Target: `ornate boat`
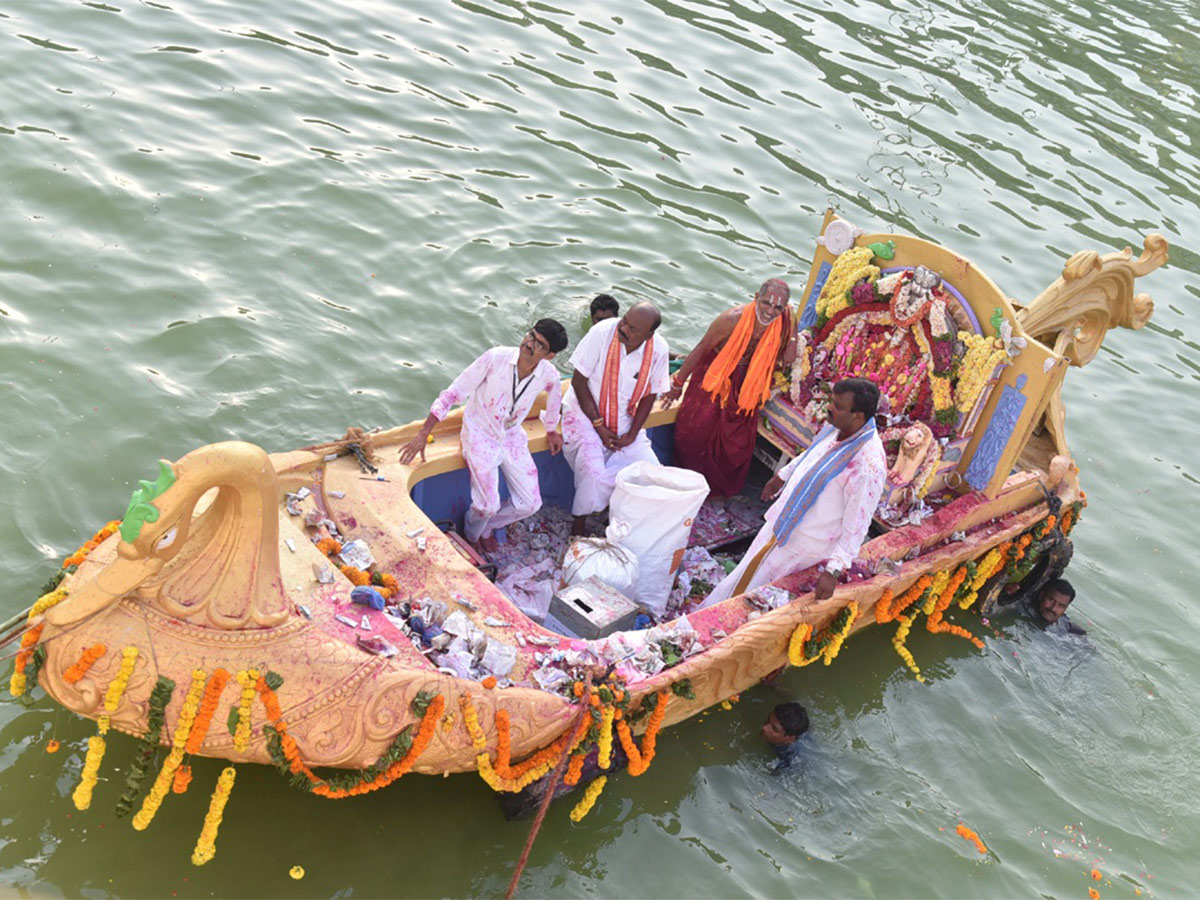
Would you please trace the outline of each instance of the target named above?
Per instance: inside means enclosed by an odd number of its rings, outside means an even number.
[[[851,373],[876,378],[887,398],[884,435],[894,465],[879,516],[848,581],[827,601],[813,598],[814,572],[794,573],[767,590],[736,597],[646,631],[590,641],[563,636],[532,621],[433,523],[461,516],[468,500],[457,413],[437,427],[425,461],[402,467],[396,452],[417,430],[417,423],[323,447],[271,454],[249,443],[210,444],[160,467],[159,478],[136,491],[127,514],[66,561],[62,579],[29,612],[11,688],[21,694],[35,680],[63,707],[143,740],[142,773],[158,744],[175,744],[160,777],[186,753],[290,769],[301,786],[330,797],[379,788],[407,770],[430,774],[478,770],[496,789],[515,790],[543,774],[564,752],[598,743],[604,761],[615,732],[640,774],[653,755],[653,734],[749,688],[779,666],[832,660],[847,635],[870,624],[895,622],[897,650],[922,610],[932,631],[969,632],[944,620],[956,610],[986,604],[1007,584],[1028,588],[1062,572],[1084,498],[1065,435],[1061,389],[1068,367],[1089,363],[1111,327],[1141,328],[1154,307],[1133,281],[1167,261],[1167,243],[1159,234],[1146,237],[1142,254],[1077,252],[1047,289],[1025,305],[1012,301],[969,260],[920,238],[859,232],[829,212],[799,308],[802,353],[761,416],[759,451],[769,465],[804,448],[821,422],[831,380]],[[431,658],[425,597],[442,603],[478,659],[490,651],[510,663],[501,679],[446,669]],[[550,458],[536,408],[525,424],[548,503],[569,507],[571,480],[561,456]],[[617,664],[623,638],[634,653],[657,641],[662,665],[644,671]],[[675,410],[656,410],[649,422],[657,451],[668,463]],[[351,602],[356,583],[374,585],[390,607],[380,611]],[[348,541],[369,555],[355,568]],[[320,776],[314,766],[351,771]]]

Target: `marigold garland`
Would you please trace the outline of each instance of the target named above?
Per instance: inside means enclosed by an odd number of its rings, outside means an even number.
[[[115,532],[121,524],[121,520],[112,520],[106,524],[72,554],[64,559],[62,566],[65,570],[71,566],[79,566],[91,551]]]
[[[258,669],[251,669],[240,671],[237,675],[237,680],[241,687],[241,694],[238,706],[238,720],[234,736],[234,748],[239,752],[244,752],[248,749],[251,736],[251,712],[253,701],[256,695],[256,685],[260,675]]]
[[[197,866],[203,865],[215,857],[215,842],[223,816],[223,812],[232,790],[236,774],[234,767],[228,766],[221,772],[211,797],[209,807],[199,836],[191,858],[192,863]]]
[[[107,649],[104,644],[95,644],[82,652],[78,660],[65,670],[63,674],[63,680],[69,684],[74,684],[81,680],[99,658],[105,654]]]
[[[615,709],[612,705],[605,705],[602,710],[597,741],[598,751],[598,764],[601,769],[608,769],[612,763],[613,729]]]
[[[912,654],[906,647],[906,642],[915,614],[911,615],[898,617],[899,625],[892,641],[893,647],[917,680],[921,682],[925,680]]]
[[[586,753],[582,752],[577,752],[571,756],[566,772],[563,777],[564,784],[571,786],[577,785],[581,777],[583,767],[586,757]]]
[[[429,745],[445,707],[445,699],[440,693],[429,700],[424,712],[418,732],[403,756],[381,769],[380,764],[390,760],[395,751],[405,743],[407,729],[398,736],[393,745],[374,767],[366,770],[347,786],[338,786],[320,777],[301,760],[297,744],[288,732],[276,694],[263,675],[255,683],[281,751],[291,772],[306,779],[312,793],[331,799],[341,799],[371,792],[387,786],[408,772]]]
[[[954,400],[957,410],[964,414],[970,413],[983,390],[998,365],[1008,362],[1009,356],[1000,340],[971,332],[959,331],[958,340],[966,345],[967,350],[960,364]]]
[[[99,735],[94,735],[88,738],[88,749],[81,775],[80,782],[73,792],[72,797],[75,806],[79,811],[87,810],[90,806],[94,789],[98,779],[98,772],[104,756],[106,747],[105,739]]]
[[[891,589],[886,589],[877,604],[875,610],[876,623],[881,624],[896,620],[914,603],[922,596],[932,583],[932,576],[926,574],[919,577],[917,581],[897,599],[893,600]]]
[[[207,732],[221,696],[229,680],[229,674],[224,668],[218,668],[211,676],[206,686],[204,695],[186,744],[186,753],[194,755],[199,751]]]
[[[634,740],[627,722],[623,720],[616,724],[618,737],[629,760],[629,773],[636,778],[648,769],[655,755],[657,736],[665,714],[667,703],[671,694],[670,689],[663,689],[657,692],[657,704],[651,714],[643,738],[640,750]]]
[[[600,776],[588,785],[583,796],[569,814],[571,821],[578,823],[589,813],[602,791],[607,782],[607,776]]]
[[[880,273],[879,268],[870,264],[875,253],[869,248],[864,246],[849,249],[838,256],[816,302],[817,315],[828,319],[851,304],[847,294],[854,285],[865,278],[872,283],[876,282]]]
[[[988,850],[978,834],[960,822],[956,829],[956,833],[965,839],[973,843],[980,854],[986,854]]]
[[[35,602],[28,615],[28,620],[31,620],[42,614],[66,598],[67,592],[65,588],[60,585],[53,590],[44,594]]]
[[[555,741],[532,756],[517,767],[509,766],[509,721],[507,710],[497,710],[496,723],[498,734],[497,762],[493,763],[487,751],[487,742],[472,701],[467,694],[461,694],[459,699],[464,725],[477,752],[476,758],[477,768],[481,778],[498,792],[518,792],[550,771],[566,749],[569,741],[571,752],[584,740],[587,730],[579,727],[575,735],[570,728]]]
[[[178,794],[185,793],[192,780],[192,774],[190,765],[185,764],[179,766],[175,773],[172,783],[172,792]]]
[[[73,802],[79,811],[87,810],[90,806],[95,786],[98,780],[98,773],[106,751],[106,742],[104,736],[110,728],[110,713],[115,711],[124,692],[137,661],[139,653],[137,646],[129,645],[122,650],[122,662],[118,671],[106,690],[104,704],[105,713],[98,718],[98,734],[88,739],[88,749],[81,775],[80,781],[72,795]]]
[[[17,697],[23,696],[27,687],[27,678],[25,670],[33,653],[34,648],[40,638],[45,624],[40,623],[24,633],[14,663],[14,670],[10,680],[10,692],[12,696]]]
[[[811,624],[805,622],[799,624],[793,632],[789,641],[788,652],[788,661],[792,666],[801,667],[814,663],[822,657],[818,655],[807,659],[804,654],[804,646],[811,636],[812,630]]]
[[[192,682],[179,714],[173,739],[173,745],[141,807],[132,820],[134,829],[142,831],[150,824],[170,789],[174,779],[175,771],[182,761],[187,741],[204,691],[206,679],[204,670],[197,668],[192,672]]]
[[[926,625],[927,630],[932,633],[950,633],[970,641],[980,650],[984,649],[984,642],[976,637],[963,627],[943,621],[943,616],[945,611],[949,606],[967,575],[967,568],[963,565],[948,580],[935,602],[933,609],[927,618]]]
[[[129,813],[141,789],[142,784],[158,746],[159,736],[163,728],[165,716],[165,709],[175,689],[175,681],[160,675],[148,701],[148,725],[147,732],[140,740],[126,780],[126,789],[118,800],[114,814],[119,818]]]

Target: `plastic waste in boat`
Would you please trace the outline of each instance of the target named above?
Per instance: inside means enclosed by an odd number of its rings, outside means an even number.
[[[375,610],[383,610],[385,606],[385,601],[383,597],[375,588],[365,585],[355,586],[350,595],[352,603],[368,606]]]

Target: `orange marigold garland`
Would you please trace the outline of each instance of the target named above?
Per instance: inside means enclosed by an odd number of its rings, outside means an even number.
[[[331,799],[338,799],[368,793],[387,786],[408,772],[430,743],[445,707],[445,698],[440,694],[429,698],[422,691],[414,701],[414,707],[423,706],[422,720],[417,735],[408,742],[408,728],[399,734],[389,749],[374,766],[348,781],[344,786],[318,776],[300,758],[298,745],[288,732],[275,691],[267,681],[267,676],[259,676],[256,686],[273,730],[272,736],[278,739],[278,750],[290,771],[306,779],[312,793]],[[393,757],[402,752],[403,756],[393,761]],[[276,748],[272,748],[272,755],[276,756]]]
[[[963,627],[945,622],[943,618],[944,613],[954,598],[959,588],[967,576],[967,570],[964,565],[958,569],[948,581],[935,602],[934,607],[927,619],[926,626],[927,630],[932,633],[950,633],[971,641],[979,650],[984,649],[984,643]]]
[[[919,577],[917,581],[903,594],[893,602],[890,589],[885,591],[876,607],[875,614],[877,623],[882,624],[898,619],[907,609],[920,599],[933,582],[932,576],[926,574]],[[884,604],[884,597],[888,598],[888,602]]]
[[[566,772],[563,777],[564,784],[571,786],[577,785],[581,776],[583,767],[586,757],[586,753],[582,752],[578,752],[571,756]]]
[[[635,742],[627,722],[622,720],[616,724],[618,737],[629,760],[629,773],[636,777],[644,773],[649,767],[655,755],[657,736],[663,720],[670,695],[670,689],[663,689],[657,692],[657,703],[650,716],[640,750]]]
[[[64,569],[81,564],[89,553],[115,532],[121,524],[121,520],[112,520],[106,524],[72,554],[64,559],[62,566]]]
[[[99,658],[105,654],[107,649],[104,644],[95,644],[82,652],[78,660],[64,671],[63,680],[69,684],[74,684],[81,680]]]
[[[10,680],[10,692],[12,696],[17,697],[24,695],[27,687],[26,669],[43,630],[44,624],[39,624],[24,633],[14,663],[14,670]]]
[[[502,709],[496,711],[496,723],[498,735],[497,761],[493,763],[487,751],[487,740],[478,719],[478,714],[468,694],[461,694],[459,699],[464,725],[477,752],[476,757],[477,768],[482,779],[497,791],[518,792],[550,771],[568,747],[573,751],[583,740],[587,732],[585,728],[578,728],[574,734],[569,728],[555,741],[515,767],[509,764],[510,746],[509,721],[507,711]]]

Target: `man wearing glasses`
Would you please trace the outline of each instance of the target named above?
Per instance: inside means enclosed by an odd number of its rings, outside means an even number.
[[[538,477],[522,424],[540,392],[547,392],[546,408],[539,416],[545,427],[549,452],[556,455],[563,447],[558,429],[562,396],[559,375],[549,361],[568,345],[566,331],[559,321],[541,318],[524,337],[519,347],[497,347],[482,354],[438,396],[418,434],[399,453],[400,462],[408,466],[418,454],[424,462],[427,442],[434,425],[445,417],[453,406],[465,403],[460,443],[470,476],[471,505],[465,516],[466,537],[486,552],[495,552],[497,542],[493,532],[534,513],[541,505]],[[499,490],[499,472],[503,470],[511,498],[501,504]]]

